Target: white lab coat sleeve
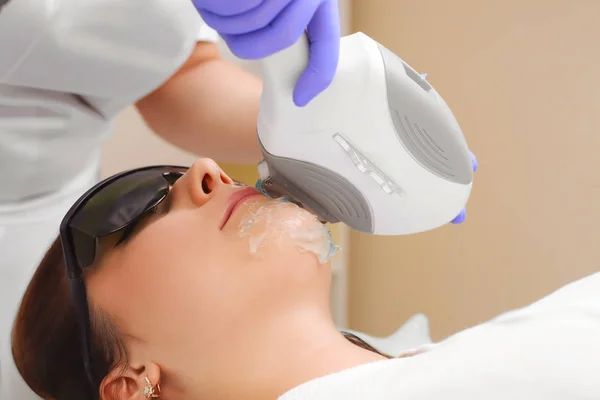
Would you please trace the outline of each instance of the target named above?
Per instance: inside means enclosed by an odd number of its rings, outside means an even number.
[[[206,26],[190,0],[10,0],[0,12],[0,84],[74,94],[89,101],[100,113],[114,114],[116,105],[123,107],[130,104],[159,86],[179,69],[189,56],[198,40],[216,40],[216,33]]]
[[[199,29],[198,35],[197,36],[197,40],[203,42],[216,42],[220,40],[220,38],[219,34],[205,23],[202,23]]]

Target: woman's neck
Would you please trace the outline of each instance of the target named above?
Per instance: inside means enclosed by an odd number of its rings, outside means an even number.
[[[216,398],[223,400],[243,398],[247,400],[274,400],[295,387],[317,378],[345,370],[360,365],[387,359],[382,356],[354,345],[343,336],[332,322],[330,316],[305,315],[286,316],[270,324],[265,324],[261,330],[235,359],[230,361],[231,367],[228,373],[228,389],[219,384],[218,393],[208,393],[203,389],[196,398]]]
[[[359,347],[348,340],[334,327],[330,332],[322,333],[320,337],[314,336],[298,347],[294,358],[289,360],[280,374],[277,386],[269,396],[261,398],[275,399],[297,386],[317,378],[335,373],[364,364],[385,360],[386,358],[374,352]]]

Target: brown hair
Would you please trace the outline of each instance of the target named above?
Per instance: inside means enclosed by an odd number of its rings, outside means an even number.
[[[94,400],[98,398],[99,386],[98,381],[93,393],[83,367],[83,357],[81,340],[74,311],[71,304],[69,287],[60,240],[56,239],[49,249],[36,271],[25,293],[13,327],[12,340],[12,353],[17,367],[26,382],[37,395],[45,399],[60,400]],[[114,325],[107,314],[100,309],[90,306],[90,315],[93,335],[91,351],[94,371],[100,376],[106,376],[111,369],[126,361],[125,348]]]
[[[71,304],[69,287],[62,250],[61,242],[58,238],[49,249],[35,273],[25,293],[13,327],[12,346],[13,356],[17,367],[25,381],[36,394],[44,399],[59,400],[96,400],[99,395],[100,382],[96,382],[93,394],[83,367],[82,346],[74,310]],[[109,316],[99,308],[90,306],[90,316],[92,327],[92,339],[91,350],[94,372],[101,377],[105,377],[114,367],[127,365],[127,353],[116,328]],[[359,347],[381,354],[375,349],[356,336],[343,332],[346,338]]]

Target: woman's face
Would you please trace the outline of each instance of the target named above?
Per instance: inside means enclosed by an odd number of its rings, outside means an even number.
[[[203,364],[218,369],[225,355],[243,354],[270,326],[295,308],[313,305],[327,309],[329,304],[328,293],[330,275],[329,266],[318,259],[330,246],[326,228],[309,213],[293,204],[277,202],[247,188],[234,184],[212,160],[200,159],[172,187],[168,197],[156,212],[140,223],[130,237],[116,248],[109,243],[108,248],[86,278],[90,302],[106,311],[126,338],[128,348],[134,357],[149,357],[184,374],[190,363]],[[202,355],[191,359],[189,354]]]

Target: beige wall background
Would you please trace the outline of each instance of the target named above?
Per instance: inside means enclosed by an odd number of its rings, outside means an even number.
[[[409,237],[387,238],[351,234],[350,306],[350,327],[376,334],[388,334],[414,312],[425,312],[430,318],[433,339],[438,339],[507,310],[527,304],[568,282],[598,270],[600,229],[600,122],[600,53],[598,49],[600,0],[353,0],[353,29],[362,31],[391,49],[419,71],[429,73],[428,78],[450,105],[480,163],[470,203],[467,223]]]

